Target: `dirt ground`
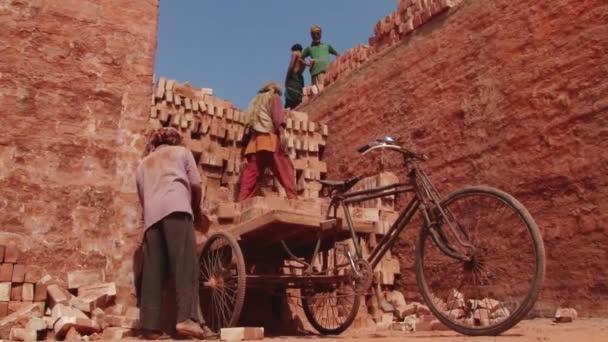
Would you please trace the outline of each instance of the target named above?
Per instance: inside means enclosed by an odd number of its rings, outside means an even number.
[[[399,332],[385,331],[376,333],[358,334],[354,331],[335,337],[305,336],[299,337],[277,337],[264,339],[269,341],[292,342],[302,342],[312,339],[321,339],[325,341],[348,341],[371,342],[400,342],[404,341],[419,342],[431,341],[446,342],[466,342],[470,341],[479,342],[505,342],[520,341],[525,342],[532,341],[595,342],[608,342],[608,318],[600,319],[580,319],[572,323],[554,324],[548,319],[540,319],[524,321],[503,335],[495,337],[469,337],[450,331],[405,333]]]
[[[563,342],[608,342],[608,318],[594,318],[592,319],[580,319],[572,323],[554,324],[550,319],[540,319],[524,321],[503,335],[495,337],[474,337],[464,336],[451,331],[442,331],[407,333],[392,331],[370,332],[350,330],[339,336],[328,337],[316,335],[291,337],[287,336],[267,337],[263,341],[290,342],[306,342],[311,340],[334,341],[381,342],[424,342],[428,341],[447,342],[536,342],[540,341]]]

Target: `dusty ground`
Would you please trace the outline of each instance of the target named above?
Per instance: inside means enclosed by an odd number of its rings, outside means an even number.
[[[467,337],[451,331],[406,333],[386,331],[374,334],[361,334],[357,337],[347,333],[343,336],[329,338],[316,336],[267,338],[268,341],[293,342],[302,342],[307,340],[320,338],[326,341],[357,341],[364,342],[371,341],[375,342],[404,341],[421,342],[428,341],[451,342],[463,342],[467,341],[482,342],[540,341],[587,342],[608,342],[608,319],[603,319],[582,319],[575,322],[555,325],[549,319],[543,319],[524,321],[503,335],[496,337]]]
[[[549,319],[541,319],[525,321],[501,336],[495,337],[467,337],[451,331],[407,333],[387,331],[376,333],[363,333],[359,331],[352,331],[336,337],[327,337],[314,335],[310,336],[288,337],[290,336],[271,337],[264,339],[265,341],[288,342],[305,342],[310,340],[337,341],[380,342],[400,342],[404,341],[417,342],[433,341],[442,342],[524,342],[532,341],[573,342],[608,342],[608,318],[600,319],[580,319],[573,323],[553,324]]]

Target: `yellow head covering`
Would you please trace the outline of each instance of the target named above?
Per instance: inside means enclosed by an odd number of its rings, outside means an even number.
[[[269,91],[274,90],[276,93],[281,94],[281,87],[279,83],[275,81],[274,81],[266,83],[262,88],[261,87],[258,91],[258,93],[264,93]]]

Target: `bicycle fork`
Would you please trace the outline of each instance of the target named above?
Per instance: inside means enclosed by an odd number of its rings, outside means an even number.
[[[462,261],[467,262],[471,260],[471,256],[464,255],[453,248],[445,234],[439,224],[437,220],[431,220],[428,210],[425,204],[421,204],[420,210],[423,217],[424,223],[428,230],[435,245],[446,255],[458,260]]]

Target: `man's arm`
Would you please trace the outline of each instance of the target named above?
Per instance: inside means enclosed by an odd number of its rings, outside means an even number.
[[[191,203],[195,220],[200,213],[201,207],[201,199],[202,195],[201,182],[201,178],[196,163],[192,154],[188,149],[184,148],[184,152],[185,156],[184,161],[184,165],[190,186],[191,192]]]
[[[285,124],[282,105],[280,95],[276,94],[272,96],[270,103],[270,110],[272,121],[276,131],[276,133],[280,133],[283,128],[284,128]]]
[[[329,53],[335,55],[337,57],[341,56],[340,55],[333,47],[332,45],[329,45]]]
[[[298,54],[294,51],[295,52],[292,52],[291,58],[289,63],[286,75],[285,81],[286,83],[289,77],[294,71],[294,69],[299,58]]]
[[[271,98],[271,106],[270,110],[273,123],[276,133],[279,137],[279,147],[285,154],[287,151],[287,141],[284,132],[285,124],[283,108],[282,108],[280,96],[276,94]]]

